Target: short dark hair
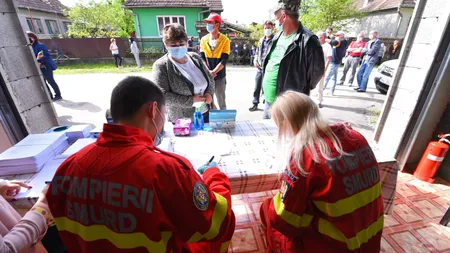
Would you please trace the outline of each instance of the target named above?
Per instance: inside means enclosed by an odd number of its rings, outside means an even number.
[[[326,29],[329,30],[333,31],[333,28],[330,26]]]
[[[165,98],[161,89],[151,81],[142,77],[130,76],[123,80],[113,89],[110,104],[111,115],[114,122],[131,119],[145,103],[152,102],[157,102],[159,110],[165,103]]]
[[[185,29],[181,24],[175,23],[171,23],[173,24],[169,24],[164,27],[163,41],[166,43],[172,43],[180,41],[187,41],[188,39]]]
[[[35,41],[36,42],[40,41],[39,40],[36,34],[30,31],[28,31],[26,32],[29,38],[33,38]]]
[[[264,25],[269,25],[274,26],[274,23],[270,20],[268,20],[264,22]]]

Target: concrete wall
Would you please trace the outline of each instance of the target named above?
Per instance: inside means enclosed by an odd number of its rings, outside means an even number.
[[[400,150],[406,147],[400,147],[401,140],[408,127],[419,98],[422,94],[423,89],[429,74],[431,67],[441,63],[436,62],[436,54],[441,41],[444,35],[449,35],[444,32],[449,21],[450,14],[448,10],[450,9],[450,1],[446,0],[421,0],[421,3],[426,3],[423,14],[413,17],[418,21],[417,34],[408,42],[411,38],[406,38],[405,46],[400,57],[401,61],[400,65],[405,67],[403,71],[398,71],[393,86],[395,86],[397,81],[398,89],[391,88],[388,95],[381,118],[387,117],[385,122],[379,122],[376,132],[379,136],[378,145],[379,149],[393,156]],[[426,135],[425,137],[430,138],[434,129],[421,129],[421,135]],[[411,154],[411,156],[416,156],[420,159],[420,154]],[[408,35],[415,26],[412,25]]]
[[[5,83],[23,122],[29,133],[40,133],[58,124],[56,114],[46,89],[44,85],[43,80],[30,46],[23,30],[13,2],[15,0],[0,0],[0,7],[0,43],[0,73],[4,79]]]
[[[37,11],[25,9],[20,8],[18,13],[21,25],[24,31],[33,31],[29,27],[26,20],[27,18],[38,19],[41,21],[44,30],[44,34],[37,34],[40,39],[49,39],[53,37],[60,37],[58,36],[64,34],[68,31],[65,30],[63,22],[71,22],[68,18],[60,14]],[[51,34],[47,26],[46,20],[52,20],[57,22],[59,33],[57,34]]]
[[[412,8],[402,8],[400,16],[397,9],[393,9],[379,12],[369,13],[352,26],[349,31],[348,36],[352,37],[356,37],[359,32],[363,32],[367,36],[371,30],[377,30],[379,33],[379,38],[404,38],[414,9]]]

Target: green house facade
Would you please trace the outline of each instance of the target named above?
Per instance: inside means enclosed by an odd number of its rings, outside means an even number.
[[[219,14],[223,12],[222,0],[179,0],[175,1],[171,0],[129,0],[124,4],[124,8],[131,9],[134,15],[136,30],[136,37],[141,40],[143,49],[151,47],[162,48],[162,36],[164,25],[172,23],[179,23],[184,26],[189,37],[194,36],[197,40],[201,29],[199,25],[203,19],[207,17],[211,12],[215,12]]]

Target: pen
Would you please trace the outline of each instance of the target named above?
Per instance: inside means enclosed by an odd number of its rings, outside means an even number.
[[[212,156],[210,160],[208,161],[207,166],[214,160],[215,156]]]
[[[46,185],[51,184],[51,181],[45,181],[45,183]]]

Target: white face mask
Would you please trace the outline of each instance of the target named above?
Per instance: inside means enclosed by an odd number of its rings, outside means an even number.
[[[271,36],[273,33],[272,29],[264,29],[264,35],[267,36]]]

